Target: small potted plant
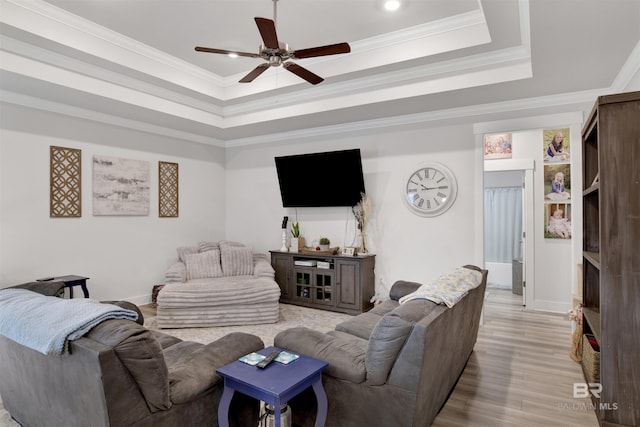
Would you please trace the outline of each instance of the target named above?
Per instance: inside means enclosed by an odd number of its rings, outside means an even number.
[[[291,231],[292,237],[290,243],[290,252],[299,252],[299,249],[304,247],[304,238],[300,236],[300,228],[298,222],[293,222],[291,226]]]
[[[330,241],[328,238],[324,237],[321,237],[319,241],[319,246],[321,251],[328,251],[330,248]]]

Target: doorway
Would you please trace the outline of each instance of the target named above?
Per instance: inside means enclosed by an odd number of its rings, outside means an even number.
[[[485,268],[492,272],[487,287],[506,289],[510,290],[515,295],[522,295],[522,305],[526,305],[523,289],[523,259],[524,245],[523,232],[525,228],[524,213],[524,170],[506,171],[484,172],[484,240]]]
[[[522,242],[521,246],[522,250],[522,262],[519,266],[522,270],[522,305],[526,306],[528,301],[534,301],[534,270],[533,266],[534,242],[534,202],[533,179],[534,163],[532,159],[508,159],[510,160],[492,161],[484,161],[484,174],[502,172],[509,172],[516,173],[522,183]],[[485,269],[486,267],[486,257],[485,259]]]

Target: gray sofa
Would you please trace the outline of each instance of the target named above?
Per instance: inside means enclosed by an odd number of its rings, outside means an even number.
[[[172,264],[165,274],[166,285],[158,292],[157,303],[157,320],[159,328],[204,327],[277,323],[279,316],[280,288],[274,278],[274,270],[265,255],[252,253],[251,249],[240,243],[228,241],[200,242],[198,246],[177,248],[178,260]]]
[[[323,382],[328,398],[327,426],[430,426],[449,396],[464,368],[476,342],[488,272],[473,266],[466,266],[460,271],[475,270],[481,274],[473,273],[480,283],[451,308],[423,299],[414,299],[399,305],[398,299],[419,289],[420,283],[398,281],[392,287],[389,299],[368,312],[361,314],[338,325],[335,330],[325,334],[302,327],[293,328],[279,333],[275,339],[275,346],[327,361],[329,365],[323,373]],[[304,427],[313,425],[316,411],[315,396],[309,389],[289,402],[295,423]]]
[[[217,409],[224,383],[215,373],[216,369],[229,363],[246,354],[263,348],[264,344],[259,337],[243,333],[232,333],[207,345],[185,341],[156,331],[152,331],[131,320],[111,319],[98,324],[88,334],[70,343],[70,354],[59,356],[46,355],[0,335],[0,394],[4,406],[14,419],[24,426],[79,426],[217,426]],[[258,425],[258,402],[238,393],[233,398],[230,413],[232,426]]]

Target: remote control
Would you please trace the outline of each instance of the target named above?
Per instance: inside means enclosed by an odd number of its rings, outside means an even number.
[[[267,366],[280,354],[280,350],[276,350],[274,351],[273,351],[260,362],[256,365],[259,368],[263,369]]]

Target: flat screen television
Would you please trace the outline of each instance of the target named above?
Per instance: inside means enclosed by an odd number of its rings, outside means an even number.
[[[365,192],[360,151],[359,149],[346,150],[278,157],[275,160],[283,207],[316,207],[355,206],[361,199],[361,193]]]

